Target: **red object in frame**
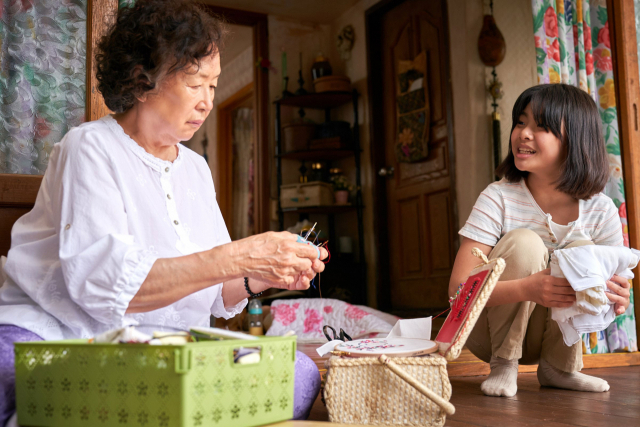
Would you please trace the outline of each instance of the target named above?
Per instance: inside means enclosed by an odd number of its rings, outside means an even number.
[[[474,305],[478,295],[484,284],[491,270],[483,270],[469,277],[460,291],[451,308],[451,310],[437,336],[435,340],[439,343],[452,344],[461,331],[461,328],[465,325],[470,309]]]

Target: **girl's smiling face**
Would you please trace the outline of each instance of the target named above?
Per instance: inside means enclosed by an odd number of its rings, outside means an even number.
[[[546,175],[554,179],[559,178],[566,155],[565,149],[563,148],[561,140],[552,133],[539,126],[536,122],[530,105],[528,105],[520,116],[511,134],[511,146],[514,157],[515,166],[521,171],[525,171],[534,174]]]

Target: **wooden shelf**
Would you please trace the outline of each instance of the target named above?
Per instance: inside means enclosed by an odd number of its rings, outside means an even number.
[[[304,213],[313,214],[311,213],[326,214],[336,214],[346,212],[355,211],[358,207],[355,205],[332,205],[328,206],[313,206],[309,207],[289,208],[283,208],[282,211],[284,213],[296,213],[300,214]]]
[[[290,152],[286,152],[277,156],[283,159],[289,159],[303,161],[328,161],[341,159],[350,157],[355,154],[355,150],[351,149],[326,149],[322,150],[301,150]]]
[[[323,92],[321,93],[310,93],[306,95],[294,96],[276,100],[274,103],[291,106],[314,109],[321,109],[334,108],[352,102],[353,96],[351,92]]]

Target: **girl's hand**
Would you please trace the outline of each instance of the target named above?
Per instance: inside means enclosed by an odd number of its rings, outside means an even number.
[[[550,269],[548,268],[523,279],[525,280],[525,288],[528,300],[549,308],[554,307],[570,307],[576,300],[575,292],[566,279],[562,278],[557,278],[550,275]]]
[[[246,238],[233,243],[232,256],[237,264],[231,267],[238,270],[239,276],[244,276],[268,283],[270,287],[286,289],[305,289],[309,287],[310,280],[314,277],[316,273],[324,270],[324,265],[320,260],[326,258],[328,254],[324,248],[320,248],[320,259],[316,248],[309,245],[297,242],[297,235],[287,232],[268,232]]]
[[[614,310],[617,316],[623,314],[630,305],[630,284],[628,280],[615,274],[607,283],[607,286],[612,293],[607,292],[606,294],[609,300],[615,303]]]

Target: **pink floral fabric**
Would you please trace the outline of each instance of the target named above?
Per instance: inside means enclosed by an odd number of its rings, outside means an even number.
[[[286,305],[288,304],[283,304],[276,307],[272,307],[271,311],[274,321],[282,323],[285,327],[296,321],[296,311],[300,304]]]
[[[342,329],[354,339],[363,337],[386,336],[391,330],[398,318],[371,308],[363,306],[355,306],[339,300],[312,298],[314,299],[277,300],[272,303],[271,310],[273,318],[273,322],[266,336],[279,336],[291,331],[295,331],[299,342],[320,343],[327,342],[322,330],[324,325],[332,326],[336,331]]]
[[[306,309],[305,312],[304,329],[304,333],[321,332],[322,328],[323,318],[317,310],[313,309]]]
[[[350,318],[359,320],[368,315],[370,314],[367,312],[355,306],[351,305],[348,304],[348,306],[345,311],[345,315]]]

